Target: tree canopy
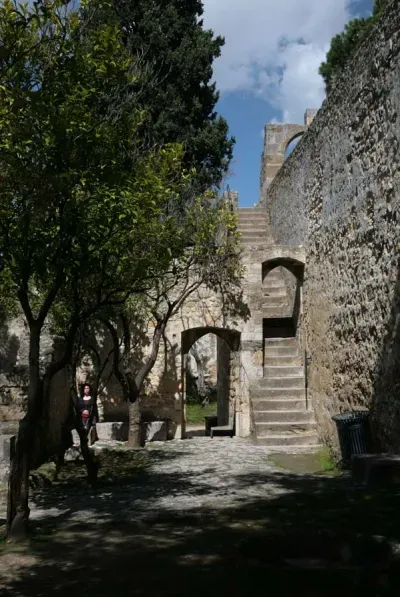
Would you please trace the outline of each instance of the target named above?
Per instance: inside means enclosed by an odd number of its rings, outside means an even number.
[[[325,83],[327,94],[335,87],[337,80],[340,76],[348,62],[355,53],[360,45],[367,36],[375,24],[382,14],[389,0],[375,0],[372,15],[366,18],[357,18],[353,19],[347,23],[343,32],[334,36],[331,41],[330,48],[327,54],[326,59],[320,66],[319,73],[323,78]]]
[[[120,29],[126,48],[133,56],[138,57],[153,84],[144,88],[142,98],[146,108],[146,117],[143,124],[148,142],[162,144],[179,142],[184,148],[183,164],[188,168],[196,167],[197,188],[203,191],[212,186],[220,184],[227,171],[232,154],[234,139],[228,137],[228,126],[226,120],[216,114],[215,109],[219,96],[212,78],[214,60],[219,57],[225,40],[219,36],[215,36],[212,31],[204,29],[202,17],[203,7],[201,0],[111,0],[108,4],[103,3],[97,18],[106,22],[115,22]]]
[[[223,263],[225,272],[234,273],[237,261],[234,237],[223,232],[233,227],[232,218],[212,190],[226,172],[232,147],[225,122],[213,112],[218,96],[211,80],[213,60],[223,42],[201,28],[201,3],[171,2],[159,2],[168,18],[161,29],[161,41],[148,30],[153,2],[142,3],[143,13],[135,13],[131,24],[139,37],[131,36],[128,23],[110,17],[111,3],[98,0],[81,0],[79,9],[73,0],[39,0],[23,5],[14,0],[2,0],[0,10],[0,291],[7,297],[0,305],[4,311],[19,304],[29,327],[29,383],[26,415],[21,424],[11,473],[8,528],[25,534],[28,515],[28,477],[41,437],[46,437],[46,401],[52,377],[64,366],[70,365],[79,328],[90,318],[110,307],[122,308],[130,296],[156,288],[160,280],[176,279],[180,271],[187,271],[187,258],[203,275],[202,282],[216,285],[213,264]],[[39,360],[43,327],[49,323],[65,339],[63,355],[42,367]]]

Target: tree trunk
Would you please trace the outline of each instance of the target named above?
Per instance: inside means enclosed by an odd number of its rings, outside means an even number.
[[[15,454],[12,461],[8,489],[7,524],[7,537],[13,540],[19,541],[26,540],[28,536],[28,521],[30,512],[29,505],[29,476],[31,463],[30,459],[34,444],[35,428],[34,423],[30,422],[25,418],[20,424]]]
[[[40,414],[43,390],[43,385],[40,376],[39,362],[40,352],[40,337],[41,327],[37,325],[31,325],[29,343],[29,383],[27,412],[25,418],[20,422],[15,455],[12,461],[9,482],[7,517],[7,537],[14,540],[25,540],[28,536],[28,523],[30,511],[29,506],[29,475],[34,452],[36,435]]]
[[[134,402],[129,402],[129,425],[128,446],[134,448],[138,448],[142,447],[141,421],[140,408],[140,402],[138,396]]]

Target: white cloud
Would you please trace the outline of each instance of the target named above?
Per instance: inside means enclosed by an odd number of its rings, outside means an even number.
[[[204,20],[205,26],[224,36],[226,41],[221,58],[216,61],[214,73],[221,93],[248,91],[261,96],[281,110],[283,121],[301,122],[306,108],[319,107],[324,97],[323,81],[318,74],[318,68],[325,56],[332,36],[343,29],[350,17],[348,0],[203,0],[205,11]]]

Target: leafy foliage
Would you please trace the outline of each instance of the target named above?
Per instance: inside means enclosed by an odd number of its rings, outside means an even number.
[[[219,184],[226,173],[232,154],[234,139],[228,137],[228,123],[216,114],[215,107],[219,96],[212,78],[214,60],[219,57],[224,40],[203,27],[203,6],[201,0],[157,0],[111,0],[108,4],[102,3],[102,10],[97,18],[105,22],[115,22],[120,29],[127,50],[134,57],[141,56],[140,61],[150,81],[142,90],[142,99],[146,107],[146,117],[144,123],[147,141],[161,145],[178,142],[184,149],[183,163],[187,169],[196,168],[197,191],[202,191]]]
[[[332,90],[346,65],[373,27],[382,14],[387,4],[387,0],[375,0],[372,16],[365,18],[356,18],[347,23],[343,32],[337,35],[332,38],[330,48],[327,54],[326,59],[321,65],[319,71],[324,80],[327,93]]]
[[[0,37],[3,43],[0,58],[0,152],[2,185],[0,191],[1,250],[4,264],[1,280],[20,301],[29,322],[44,322],[62,287],[72,296],[79,294],[79,282],[84,280],[98,291],[95,300],[109,299],[116,287],[116,273],[122,275],[129,268],[131,279],[146,275],[154,263],[165,263],[165,244],[173,238],[173,226],[167,214],[168,207],[188,179],[181,166],[181,150],[177,145],[145,151],[139,131],[143,121],[143,112],[138,101],[141,85],[140,70],[125,49],[115,25],[105,24],[90,29],[63,0],[39,0],[29,7],[5,0],[0,7]],[[93,3],[86,2],[87,11]]]

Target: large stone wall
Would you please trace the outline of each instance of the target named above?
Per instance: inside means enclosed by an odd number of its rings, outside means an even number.
[[[28,374],[29,332],[25,319],[21,316],[8,321],[0,320],[1,341],[0,346],[0,435],[17,434],[19,422],[24,415],[25,411],[29,379]],[[69,389],[68,382],[65,370],[62,370],[53,378],[50,391],[49,402],[46,406],[46,419],[48,423],[46,430],[46,437],[40,436],[41,447],[46,449],[47,455],[54,455],[59,449],[62,443],[63,433],[63,425],[67,420],[70,412]],[[62,348],[57,346],[48,331],[44,330],[41,345],[41,365],[45,366]]]
[[[331,444],[336,443],[336,433],[330,416],[340,411],[362,407],[373,408],[376,434],[384,448],[396,449],[400,447],[400,95],[400,1],[396,0],[389,5],[385,15],[359,50],[334,90],[291,155],[286,161],[267,190],[267,207],[275,242],[280,245],[305,245],[307,257],[303,292],[305,325],[308,351],[311,361],[309,369],[309,389],[317,414],[322,439]]]

